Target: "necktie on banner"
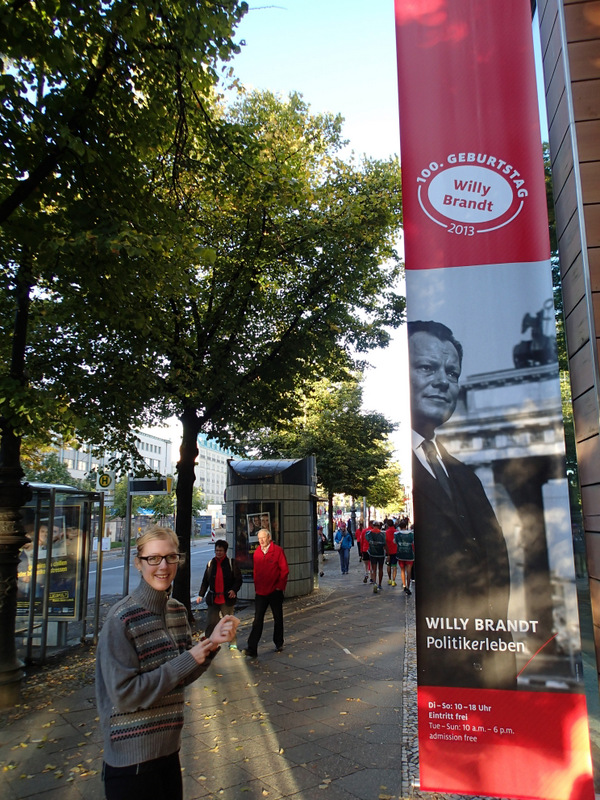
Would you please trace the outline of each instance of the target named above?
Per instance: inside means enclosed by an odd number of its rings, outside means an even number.
[[[434,476],[449,498],[452,499],[452,492],[449,479],[439,459],[435,445],[431,440],[424,439],[421,445],[427,461],[432,471]]]

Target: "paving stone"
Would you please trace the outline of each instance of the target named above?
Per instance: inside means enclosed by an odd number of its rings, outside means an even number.
[[[286,649],[280,654],[273,653],[271,620],[267,619],[257,661],[223,648],[211,668],[188,690],[181,753],[185,799],[190,800],[354,800],[453,799],[449,796],[419,792],[416,702],[416,654],[412,604],[391,589],[376,596],[362,582],[362,566],[351,567],[351,576],[340,576],[337,561],[329,558],[320,587],[312,596],[285,601]],[[0,800],[99,800],[103,799],[101,737],[95,708],[93,678],[94,648],[88,647],[68,651],[48,665],[31,670],[24,693],[24,702],[11,711],[0,714]],[[242,611],[242,643],[250,628],[254,608],[250,602]]]

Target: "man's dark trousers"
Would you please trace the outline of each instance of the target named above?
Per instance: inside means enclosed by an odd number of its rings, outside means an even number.
[[[284,593],[278,589],[268,595],[255,595],[255,611],[253,625],[248,639],[247,650],[253,654],[257,653],[257,649],[262,635],[265,613],[270,606],[274,621],[274,625],[273,640],[276,648],[283,648],[284,640],[283,607]]]

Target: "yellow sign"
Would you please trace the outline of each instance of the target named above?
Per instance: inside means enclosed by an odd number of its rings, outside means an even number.
[[[114,490],[115,482],[115,472],[104,472],[98,474],[97,479],[97,488],[103,491]]]

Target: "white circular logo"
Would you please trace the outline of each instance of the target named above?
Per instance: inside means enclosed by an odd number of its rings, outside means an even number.
[[[416,178],[419,204],[426,215],[435,223],[447,229],[448,233],[457,233],[469,236],[494,230],[505,226],[517,217],[523,207],[528,192],[519,171],[502,158],[485,153],[463,152],[448,154],[442,162],[431,161]]]
[[[433,208],[441,215],[458,222],[480,223],[496,220],[508,212],[513,200],[512,187],[504,177],[485,167],[471,166],[464,165],[449,168],[434,176],[428,188],[428,198]]]

